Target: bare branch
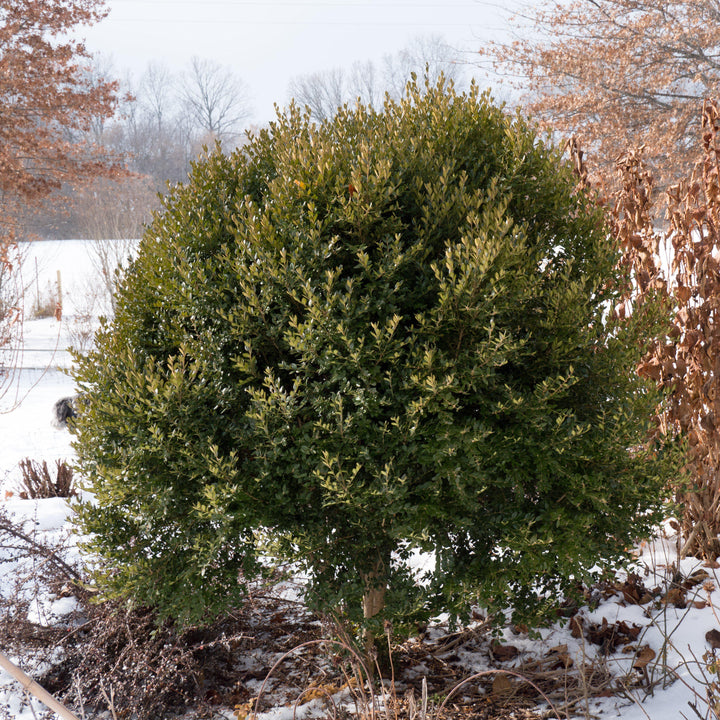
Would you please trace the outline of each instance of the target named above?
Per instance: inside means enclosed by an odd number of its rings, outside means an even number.
[[[695,2],[691,0],[575,0],[565,3],[546,0],[523,14],[524,35],[512,43],[494,43],[479,52],[483,58],[489,58],[498,72],[524,91],[523,99],[529,111],[548,126],[566,135],[579,134],[609,163],[627,147],[645,145],[648,162],[655,168],[663,187],[674,177],[690,171],[690,160],[681,151],[698,136],[702,101],[716,92],[720,78],[720,46],[716,30],[720,13],[719,2]]]
[[[222,141],[233,141],[239,134],[242,128],[241,124],[250,114],[249,92],[245,84],[230,69],[210,60],[204,60],[196,57],[191,60],[189,69],[182,81],[183,98],[188,110],[196,125],[210,135]]]

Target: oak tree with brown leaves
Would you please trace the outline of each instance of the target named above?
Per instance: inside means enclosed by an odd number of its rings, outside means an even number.
[[[16,234],[17,211],[21,206],[42,201],[63,185],[113,170],[107,158],[89,146],[84,137],[93,119],[112,116],[117,102],[117,83],[91,78],[87,70],[91,58],[84,45],[73,37],[78,27],[96,22],[105,15],[101,0],[5,0],[0,7],[0,155],[0,199],[3,208],[0,223],[1,236],[6,241]]]
[[[22,213],[45,200],[65,183],[72,184],[95,176],[113,174],[119,170],[106,155],[86,142],[85,137],[93,119],[112,116],[117,103],[117,83],[91,77],[88,68],[90,56],[82,42],[74,38],[78,28],[99,21],[106,13],[103,0],[4,0],[0,5],[0,301],[0,350],[11,353],[21,318],[16,245]],[[7,357],[0,359],[0,395],[7,387]]]
[[[526,109],[557,132],[579,136],[584,146],[609,167],[628,147],[646,146],[645,157],[659,184],[666,185],[692,170],[691,151],[698,136],[703,99],[713,95],[720,82],[720,47],[717,30],[720,25],[720,0],[545,0],[526,8],[519,19],[527,31],[516,42],[492,43],[480,52],[492,61],[496,70],[525,92]]]

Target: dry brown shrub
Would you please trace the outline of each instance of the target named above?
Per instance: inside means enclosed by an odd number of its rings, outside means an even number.
[[[222,699],[232,706],[232,697],[217,697],[218,687],[226,693],[235,683],[237,675],[233,665],[234,650],[243,636],[239,621],[231,616],[207,628],[192,628],[181,631],[170,622],[159,622],[156,613],[147,608],[129,608],[121,603],[112,601],[86,606],[86,620],[64,644],[65,659],[39,682],[52,692],[65,697],[65,701],[98,712],[108,710],[109,700],[117,717],[133,717],[144,720],[186,710],[189,706],[199,710]]]
[[[653,295],[660,296],[672,321],[667,334],[652,340],[649,351],[638,367],[638,373],[656,382],[668,395],[657,411],[655,433],[680,437],[687,441],[686,470],[690,483],[677,482],[674,489],[682,510],[681,526],[686,540],[681,553],[712,559],[720,557],[720,326],[720,105],[715,101],[707,101],[702,111],[702,153],[689,176],[667,190],[659,200],[653,194],[653,177],[644,164],[642,151],[629,152],[616,161],[619,189],[602,201],[608,207],[612,230],[622,252],[622,262],[629,267],[633,281],[623,302],[613,309],[622,318]],[[581,187],[589,188],[582,153],[575,143],[569,147],[576,164]]]
[[[77,494],[73,486],[73,469],[65,462],[57,459],[55,478],[52,478],[46,461],[37,462],[27,458],[19,463],[22,473],[22,489],[19,495],[24,498],[39,499],[58,497],[67,498]]]

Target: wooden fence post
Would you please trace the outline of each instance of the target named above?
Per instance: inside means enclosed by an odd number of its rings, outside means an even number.
[[[65,720],[79,720],[79,718],[58,701],[42,687],[25,673],[23,670],[9,660],[4,654],[0,652],[0,667],[5,670],[22,685],[23,689],[30,693]]]

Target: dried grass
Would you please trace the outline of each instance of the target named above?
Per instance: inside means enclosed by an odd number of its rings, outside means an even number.
[[[65,462],[60,460],[56,461],[55,479],[52,478],[46,461],[39,463],[27,458],[19,463],[22,473],[22,485],[20,493],[20,497],[27,499],[42,499],[58,497],[63,498],[68,498],[77,494],[73,486],[73,469]]]

